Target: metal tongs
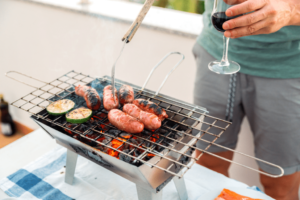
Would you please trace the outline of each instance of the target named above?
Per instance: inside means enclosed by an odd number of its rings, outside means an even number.
[[[116,104],[115,93],[115,69],[117,61],[118,61],[122,54],[126,44],[130,42],[140,26],[144,18],[148,12],[155,0],[146,0],[139,14],[136,19],[132,24],[129,29],[126,33],[122,39],[123,42],[124,40],[124,44],[119,55],[116,60],[112,68],[111,77],[112,83],[112,90],[114,101]]]

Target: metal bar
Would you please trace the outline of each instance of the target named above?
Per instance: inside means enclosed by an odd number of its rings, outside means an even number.
[[[173,180],[174,183],[178,193],[180,200],[187,200],[188,198],[187,190],[186,187],[185,183],[184,178],[182,178],[174,177]]]
[[[155,96],[158,95],[159,92],[164,85],[168,78],[169,78],[170,74],[172,74],[175,69],[176,71],[176,69],[181,63],[185,58],[185,56],[179,52],[170,52],[153,68],[152,69],[145,82],[141,90],[142,91],[143,91],[152,75],[155,70],[166,60],[169,56],[173,54],[177,54],[182,56],[181,60],[172,68],[166,76],[162,83],[157,91],[156,90]]]
[[[73,182],[76,166],[78,155],[79,154],[77,154],[72,151],[68,149],[67,150],[67,154],[66,167],[65,178],[65,182],[71,185],[73,184]]]

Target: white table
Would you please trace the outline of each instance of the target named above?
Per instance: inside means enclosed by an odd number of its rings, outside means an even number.
[[[50,151],[54,149],[57,145],[54,139],[52,139],[43,129],[39,129],[20,139],[5,147],[0,150],[0,179],[1,179],[11,174]],[[246,188],[247,186],[246,184],[227,178],[220,174],[199,166],[195,165],[185,176],[186,181],[194,182],[209,190],[213,189],[221,185],[226,184],[223,186],[233,185],[237,185]],[[8,196],[4,192],[0,190],[0,199]]]

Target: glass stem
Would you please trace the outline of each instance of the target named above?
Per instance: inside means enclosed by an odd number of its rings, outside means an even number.
[[[228,53],[229,39],[231,39],[224,36],[223,37],[223,56],[220,64],[222,65],[220,66],[229,66],[228,55]]]

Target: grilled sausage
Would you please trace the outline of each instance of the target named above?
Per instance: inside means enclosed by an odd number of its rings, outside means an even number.
[[[123,108],[123,112],[127,113],[129,115],[138,119],[143,123],[144,123],[144,127],[150,130],[155,130],[161,127],[161,120],[154,114],[146,112],[137,107],[136,105],[132,104],[125,104]]]
[[[92,110],[98,110],[100,108],[101,104],[101,99],[98,93],[95,89],[88,86],[84,86],[78,85],[79,86],[75,87],[75,93],[79,96],[84,97],[85,100],[88,108]]]
[[[160,107],[156,104],[150,101],[142,99],[137,99],[133,101],[133,105],[134,104],[142,110],[153,114],[157,115],[162,122],[165,118],[168,118],[168,116],[166,112],[163,108]]]
[[[128,85],[122,85],[122,86],[119,91],[119,98],[120,104],[124,105],[124,104],[128,103],[132,103],[134,99],[134,92],[132,87]]]
[[[118,108],[119,104],[118,95],[117,96],[117,91],[115,88],[115,97],[116,103],[114,102],[112,90],[112,87],[113,86],[110,85],[106,86],[103,90],[103,102],[104,108],[108,111],[109,111],[113,109]]]
[[[144,124],[135,118],[125,113],[120,110],[116,109],[112,109],[108,114],[108,118],[111,124],[112,124],[120,130],[125,131],[125,132],[134,134],[135,133],[140,133],[142,132],[144,128]]]

